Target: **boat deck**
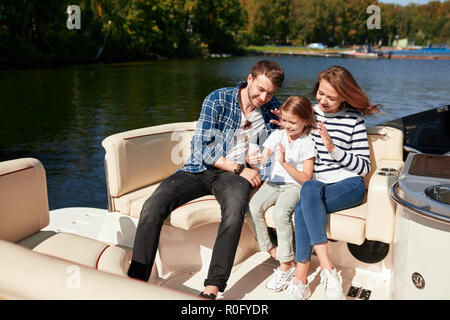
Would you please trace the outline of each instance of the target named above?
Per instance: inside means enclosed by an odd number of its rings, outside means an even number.
[[[266,253],[258,252],[240,264],[234,267],[227,285],[227,289],[223,293],[219,293],[218,299],[231,300],[286,300],[285,292],[274,292],[265,288],[265,283],[279,264]],[[349,267],[344,267],[338,266],[337,269],[341,274],[343,281],[343,290],[347,300],[357,300],[367,298],[371,300],[382,300],[389,299],[389,272],[375,272]],[[195,272],[188,272],[171,277],[167,280],[161,280],[155,283],[162,286],[198,295],[203,289],[203,282],[207,275],[207,270],[202,270]],[[320,268],[316,256],[312,257],[308,279],[312,293],[310,300],[325,300],[320,283]],[[356,297],[348,296],[349,291],[351,287],[360,288],[366,290]]]
[[[105,209],[83,208],[64,208],[50,212],[50,224],[42,231],[68,232],[84,236],[120,246],[128,250],[132,248],[138,219],[109,212]],[[390,299],[390,271],[391,251],[383,261],[373,264],[367,264],[356,259],[350,254],[346,243],[330,241],[329,246],[330,257],[343,278],[343,291],[347,299],[351,300],[367,298],[371,300]],[[279,264],[265,252],[255,252],[240,263],[234,266],[225,292],[219,294],[218,299],[231,300],[285,300],[286,298],[283,292],[271,292],[265,288],[265,283]],[[152,276],[149,282],[163,287],[170,288],[197,295],[203,290],[203,282],[207,275],[209,263],[204,263],[200,270],[189,268],[167,275],[163,278]],[[324,299],[320,283],[320,269],[317,257],[313,254],[309,271],[308,280],[311,286],[312,296],[308,299],[319,300]],[[203,261],[209,261],[212,252],[211,248],[204,247],[200,249]],[[348,296],[351,286],[365,290],[357,297]]]

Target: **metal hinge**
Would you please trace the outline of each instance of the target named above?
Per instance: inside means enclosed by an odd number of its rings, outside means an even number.
[[[365,289],[361,287],[359,287],[351,286],[348,292],[347,296],[353,298],[361,300],[369,300],[371,294],[371,290]]]

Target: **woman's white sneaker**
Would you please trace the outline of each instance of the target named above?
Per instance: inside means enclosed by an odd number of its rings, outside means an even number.
[[[293,278],[289,283],[288,287],[285,289],[284,293],[287,298],[291,300],[304,300],[308,299],[311,295],[311,291],[309,285],[310,284],[304,284],[299,280],[295,278]]]
[[[331,271],[327,269],[323,269],[320,274],[321,279],[320,282],[322,286],[325,298],[331,300],[345,300],[345,296],[344,296],[342,288],[342,278],[339,271],[337,274],[335,267]]]
[[[296,268],[295,264],[292,264],[290,268],[286,271],[283,271],[279,269],[281,268],[274,269],[274,273],[272,275],[266,283],[266,288],[273,291],[277,292],[284,289],[288,286],[290,280],[295,272]]]

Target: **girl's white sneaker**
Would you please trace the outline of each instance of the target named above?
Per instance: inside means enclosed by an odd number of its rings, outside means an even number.
[[[293,275],[295,272],[296,268],[295,264],[292,264],[289,270],[285,271],[280,270],[280,268],[274,269],[274,272],[265,285],[267,289],[277,292],[286,288]]]
[[[304,300],[308,299],[311,295],[311,291],[309,286],[309,282],[308,284],[303,284],[302,281],[298,280],[294,277],[289,283],[287,288],[285,289],[284,293],[287,298],[291,300]]]
[[[339,274],[334,267],[331,271],[327,269],[323,269],[320,274],[321,279],[320,282],[322,286],[325,298],[331,300],[345,300],[345,296],[344,296],[342,288],[342,278],[339,271]]]

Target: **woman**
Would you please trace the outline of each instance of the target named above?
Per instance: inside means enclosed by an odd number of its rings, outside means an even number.
[[[344,299],[342,288],[342,280],[333,265],[328,254],[326,227],[327,213],[338,211],[359,205],[363,200],[365,192],[365,186],[363,178],[370,171],[369,150],[364,115],[371,115],[379,112],[378,105],[371,105],[365,93],[359,86],[349,71],[339,66],[334,66],[318,74],[318,79],[314,91],[318,104],[314,106],[316,119],[318,126],[317,130],[313,130],[312,135],[317,147],[317,154],[314,171],[315,175],[314,180],[310,180],[304,183],[300,195],[300,201],[294,209],[296,252],[296,269],[295,274],[285,292],[288,297],[294,299],[307,299],[311,294],[307,280],[307,273],[313,248],[320,262],[321,272],[321,282],[325,297],[329,299]]]

